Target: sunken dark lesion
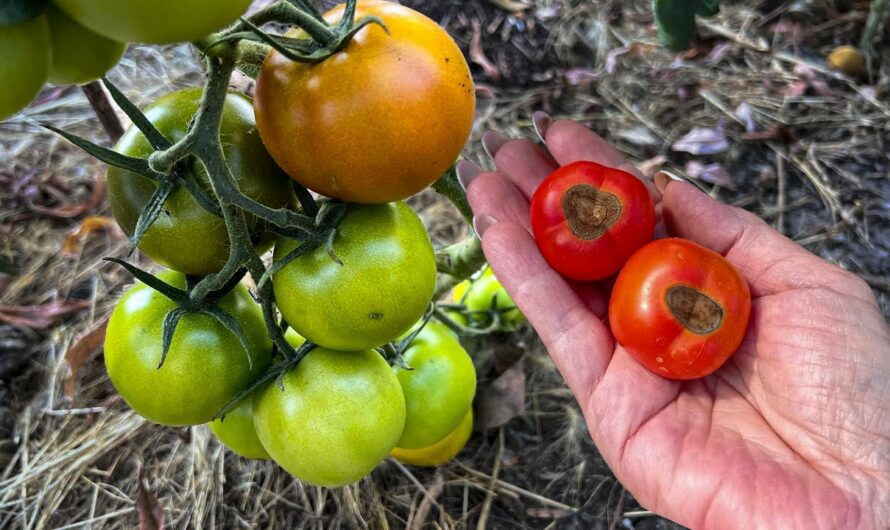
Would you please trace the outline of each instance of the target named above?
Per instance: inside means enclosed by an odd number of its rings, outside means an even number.
[[[592,240],[601,237],[620,217],[622,210],[622,204],[618,197],[611,193],[603,191],[587,184],[578,184],[568,189],[562,198],[563,213],[570,228],[575,235],[584,240]]]
[[[383,313],[377,312],[373,312],[368,315],[368,316],[370,320],[374,320],[377,321],[382,320],[384,316]]]
[[[686,285],[679,284],[671,287],[666,291],[665,298],[668,307],[675,318],[688,330],[699,335],[707,335],[718,329],[722,323],[724,316],[724,309],[720,304],[699,290]]]

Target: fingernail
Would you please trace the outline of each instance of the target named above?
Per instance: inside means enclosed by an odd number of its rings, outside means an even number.
[[[461,160],[457,164],[455,169],[458,181],[465,191],[467,190],[471,182],[479,175],[483,172],[482,168],[474,162],[467,160]]]
[[[474,229],[478,237],[481,239],[485,231],[493,225],[498,222],[495,218],[490,215],[486,214],[481,214],[474,217],[473,222]]]
[[[542,143],[546,143],[545,137],[547,129],[548,129],[552,121],[551,116],[545,112],[541,111],[535,111],[532,115],[532,121],[535,133]]]
[[[654,179],[653,179],[656,187],[659,191],[659,192],[663,193],[670,182],[677,181],[682,181],[683,179],[676,175],[666,171],[660,171],[655,174]]]
[[[505,135],[493,130],[488,130],[482,136],[482,144],[487,154],[493,159],[497,153],[509,140]]]

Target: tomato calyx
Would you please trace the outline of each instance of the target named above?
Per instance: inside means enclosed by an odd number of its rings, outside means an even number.
[[[620,217],[622,210],[622,203],[614,194],[606,192],[588,184],[577,184],[568,189],[562,197],[562,208],[567,223],[574,234],[584,240],[592,240],[601,237]]]
[[[719,328],[724,319],[724,311],[721,305],[710,297],[696,288],[681,284],[676,284],[667,289],[665,293],[665,301],[673,316],[688,330],[699,335],[707,335]]]

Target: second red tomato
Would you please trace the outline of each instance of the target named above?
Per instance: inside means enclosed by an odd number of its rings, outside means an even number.
[[[560,168],[547,177],[535,192],[531,202],[530,220],[535,239],[542,254],[549,264],[562,275],[575,280],[592,281],[604,279],[616,273],[631,254],[651,240],[653,236],[655,220],[654,205],[646,188],[638,178],[626,172],[582,160]]]

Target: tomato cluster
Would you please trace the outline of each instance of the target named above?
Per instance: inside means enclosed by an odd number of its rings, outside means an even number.
[[[691,241],[674,238],[652,241],[655,221],[653,202],[641,181],[629,173],[583,160],[558,169],[545,179],[532,198],[530,217],[536,242],[543,256],[553,268],[565,276],[580,281],[602,280],[617,274],[609,304],[609,322],[616,341],[633,357],[651,371],[670,379],[694,379],[714,373],[742,343],[750,312],[750,294],[746,281],[725,258]]]
[[[437,465],[455,456],[470,436],[476,377],[473,361],[449,327],[423,318],[432,301],[437,279],[436,255],[420,218],[401,200],[425,188],[455,161],[468,135],[474,112],[474,91],[465,59],[448,34],[428,18],[398,4],[370,1],[358,5],[358,16],[378,16],[387,26],[367,25],[334,56],[319,64],[297,64],[272,51],[259,76],[256,101],[231,91],[222,101],[219,138],[228,171],[239,193],[266,211],[311,214],[305,192],[298,207],[293,181],[320,193],[321,210],[333,206],[343,213],[322,244],[240,210],[257,255],[272,249],[271,289],[279,315],[265,314],[242,281],[229,291],[196,301],[189,299],[201,278],[223,270],[231,254],[231,235],[221,215],[200,198],[220,198],[201,157],[189,155],[178,160],[168,172],[171,178],[196,184],[197,189],[176,184],[168,195],[157,195],[165,179],[112,166],[107,173],[109,200],[114,217],[128,236],[140,231],[138,249],[169,270],[130,288],[113,311],[106,336],[106,365],[111,381],[131,408],[153,422],[174,426],[207,424],[220,441],[244,458],[269,459],[307,483],[334,487],[358,481],[389,455],[417,465]],[[164,8],[153,2],[131,1],[125,9],[110,1],[57,0],[53,13],[64,14],[90,30],[116,39],[161,42],[197,38],[241,13],[249,2],[238,0],[216,2],[214,17],[186,23],[201,1],[178,0],[173,7],[181,17],[165,13],[165,24],[149,23]],[[147,107],[142,114],[158,133],[173,144],[187,136],[202,108],[202,90],[186,89],[170,93]],[[488,288],[476,281],[466,299],[481,314],[494,303],[505,308],[504,321],[518,324],[522,318],[493,276]],[[113,149],[130,160],[147,159],[153,172],[158,141],[133,126]],[[297,351],[277,352],[266,325],[280,316],[286,339]],[[159,212],[147,229],[139,230],[146,210]],[[334,22],[343,15],[340,7],[325,15]],[[315,220],[319,230],[327,228],[320,213]],[[272,372],[280,376],[265,384]]]

